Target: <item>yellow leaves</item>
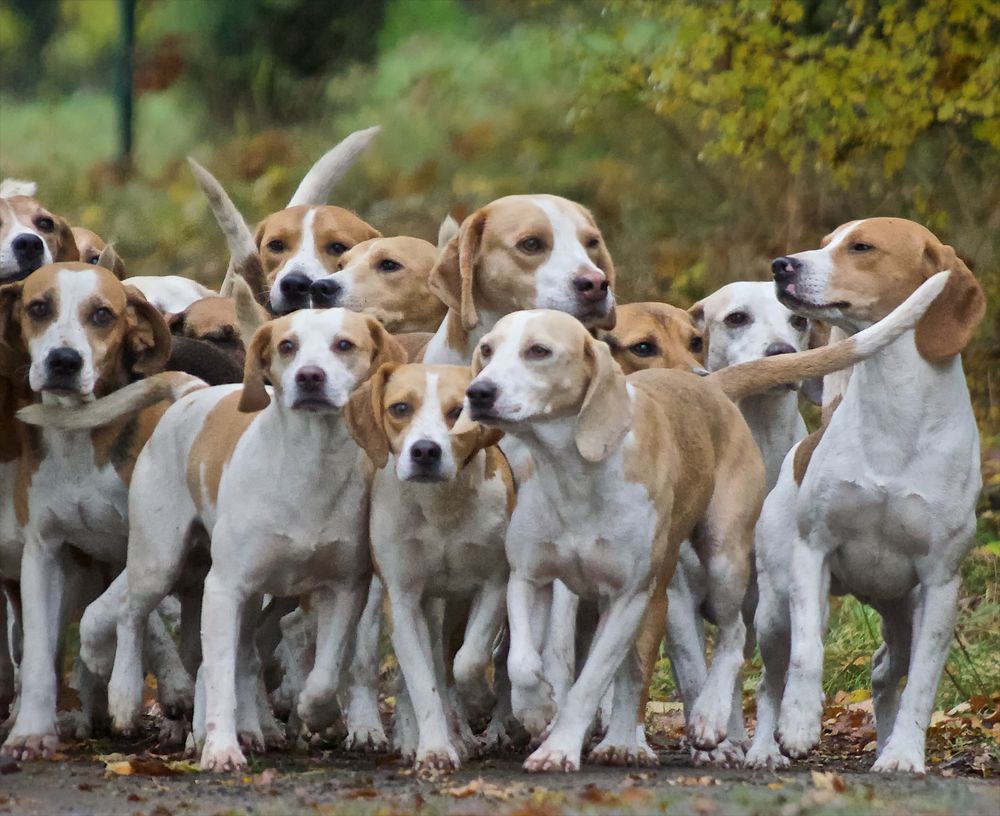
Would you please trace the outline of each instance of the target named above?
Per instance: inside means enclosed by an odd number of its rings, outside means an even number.
[[[479,777],[464,785],[444,788],[442,794],[458,799],[463,799],[478,796],[497,801],[507,801],[514,798],[525,796],[528,792],[528,788],[524,784],[518,783],[502,785],[486,781],[483,777]]]
[[[818,790],[839,793],[843,793],[847,788],[845,781],[840,775],[834,772],[823,772],[811,770],[811,780],[814,787]]]
[[[139,756],[115,753],[104,755],[96,755],[95,759],[105,763],[105,777],[141,775],[146,776],[172,776],[187,773],[196,773],[200,770],[197,764],[183,760],[166,761],[162,758],[154,755]]]

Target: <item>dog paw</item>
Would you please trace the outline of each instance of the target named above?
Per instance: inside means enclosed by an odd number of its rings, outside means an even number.
[[[926,773],[923,751],[914,746],[896,748],[891,739],[873,765],[871,770],[876,773],[887,774],[912,774],[923,777]]]
[[[813,714],[804,711],[800,708],[788,708],[783,706],[778,723],[776,736],[783,754],[794,759],[804,758],[819,742],[821,731],[821,711]]]
[[[580,768],[579,754],[574,756],[570,752],[548,747],[544,743],[533,752],[523,764],[523,769],[531,773],[550,772],[560,772],[567,773],[578,772]]]
[[[111,726],[114,733],[126,736],[130,735],[136,730],[142,711],[142,687],[141,682],[138,689],[130,688],[124,688],[119,684],[114,682],[114,676],[108,688],[108,712],[111,719]]]
[[[347,751],[354,751],[370,753],[383,753],[388,751],[389,743],[382,725],[367,727],[362,727],[349,731],[343,743],[343,749]]]
[[[647,746],[640,745],[636,743],[624,744],[614,744],[605,739],[591,750],[587,760],[595,764],[624,767],[653,767],[658,766],[659,760],[655,753]]]
[[[25,761],[48,757],[54,754],[58,748],[59,740],[55,732],[43,734],[22,734],[12,733],[0,748],[0,754],[12,757],[16,760]]]
[[[270,721],[261,725],[261,732],[264,740],[265,750],[269,751],[274,750],[282,750],[286,748],[288,743],[286,736],[285,730],[280,723],[273,719]]]
[[[210,737],[206,742],[201,754],[200,765],[202,770],[212,772],[225,772],[240,769],[246,766],[247,761],[237,742],[214,740]]]
[[[714,750],[706,751],[691,747],[691,754],[692,762],[697,767],[738,768],[743,766],[745,759],[743,747],[733,743],[727,739],[720,743]]]
[[[725,717],[721,716],[719,710],[706,710],[707,706],[701,706],[696,703],[688,719],[686,731],[688,739],[694,747],[703,751],[712,751],[725,739],[728,720],[728,711]]]
[[[781,770],[790,767],[790,760],[780,752],[777,743],[768,748],[752,746],[747,753],[744,760],[744,767],[753,770]]]
[[[418,751],[414,763],[414,770],[418,775],[455,771],[459,769],[461,763],[457,753],[451,745],[429,749],[422,749]]]
[[[170,719],[165,717],[160,720],[158,736],[158,747],[162,750],[173,751],[184,747],[190,730],[188,723],[183,719]]]
[[[298,714],[304,725],[313,733],[320,733],[336,723],[340,718],[340,710],[332,689],[324,689],[318,692],[312,692],[307,686],[299,697],[298,708]]]
[[[242,749],[248,752],[255,753],[263,753],[265,750],[265,742],[263,734],[260,729],[244,729],[238,731],[237,736],[238,742]]]

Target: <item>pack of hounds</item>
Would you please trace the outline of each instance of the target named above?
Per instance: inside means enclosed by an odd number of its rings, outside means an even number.
[[[555,195],[510,195],[442,225],[436,245],[416,237],[388,237],[347,209],[327,204],[332,189],[378,130],[355,132],[313,166],[288,204],[250,229],[216,179],[191,162],[228,244],[230,264],[220,293],[180,276],[130,277],[112,245],[43,208],[31,183],[7,180],[0,189],[0,570],[6,595],[0,637],[0,716],[9,710],[2,752],[25,761],[104,728],[130,735],[142,726],[144,679],[154,675],[162,743],[188,746],[205,770],[240,769],[248,755],[310,740],[340,740],[348,750],[397,750],[420,771],[456,769],[472,755],[523,749],[527,771],[577,771],[586,748],[589,762],[627,766],[657,763],[643,730],[648,688],[663,642],[682,697],[691,759],[701,765],[781,768],[815,748],[821,736],[823,647],[830,594],[852,593],[881,614],[884,642],[871,658],[878,772],[925,773],[925,736],[956,616],[960,564],[972,542],[980,477],[979,441],[960,356],[985,311],[983,290],[956,252],[920,225],[894,217],[843,223],[814,248],[773,260],[773,282],[732,282],[686,311],[661,303],[615,304],[616,270],[599,228],[585,207]],[[379,710],[380,631],[388,628],[399,669],[390,730]],[[743,722],[741,666],[758,645],[764,664],[752,741]],[[809,436],[799,410],[799,391],[823,402],[823,426]],[[56,713],[66,658],[82,707]],[[79,653],[64,655],[66,626],[80,619]],[[710,661],[706,656],[705,620],[716,628]]]

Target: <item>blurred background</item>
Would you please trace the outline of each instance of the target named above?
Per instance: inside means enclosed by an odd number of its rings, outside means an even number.
[[[893,214],[922,222],[966,259],[986,288],[991,309],[965,359],[983,436],[985,481],[980,542],[984,573],[969,587],[975,602],[962,619],[989,630],[974,679],[959,656],[951,664],[955,696],[1000,675],[1000,640],[997,636],[997,521],[1000,504],[1000,263],[1000,20],[994,0],[574,0],[0,0],[0,175],[35,179],[45,205],[114,241],[132,274],[180,273],[218,284],[227,262],[226,247],[184,160],[192,154],[220,178],[250,223],[283,206],[310,163],[349,132],[378,123],[383,131],[333,196],[386,234],[412,234],[432,240],[448,211],[460,216],[502,194],[548,192],[570,197],[593,209],[619,269],[620,300],[662,299],[685,307],[729,280],[768,278],[771,257],[813,246],[846,219]],[[134,98],[134,144],[124,156],[120,110]],[[866,673],[872,627],[855,626],[863,658],[840,672]],[[130,50],[134,72],[131,89],[119,66]]]

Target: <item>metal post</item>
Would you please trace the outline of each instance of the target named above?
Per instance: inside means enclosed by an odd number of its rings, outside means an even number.
[[[133,104],[134,90],[133,86],[135,25],[135,0],[119,0],[121,31],[121,47],[119,58],[116,87],[119,113],[119,150],[118,163],[121,171],[125,176],[130,172],[132,164],[133,134]]]

